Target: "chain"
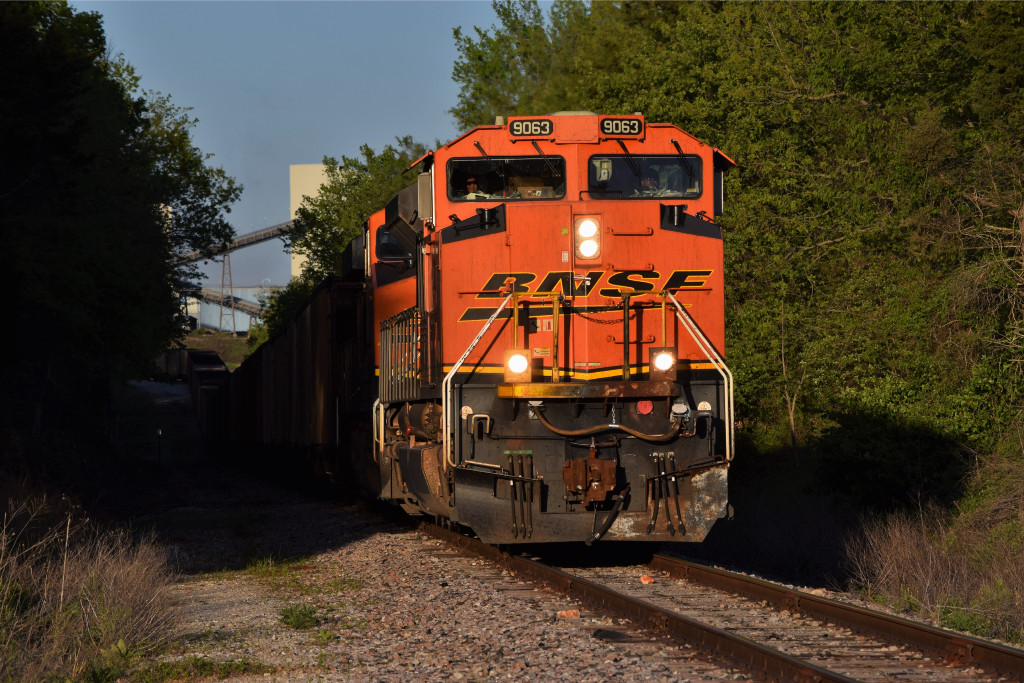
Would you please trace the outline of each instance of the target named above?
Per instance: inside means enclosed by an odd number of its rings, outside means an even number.
[[[598,319],[591,316],[576,309],[573,305],[563,298],[560,300],[563,306],[572,314],[587,320],[599,324],[610,325],[622,323],[621,319],[607,320]],[[624,304],[620,303],[609,308],[609,312],[621,309]],[[635,310],[629,314],[628,319],[633,320],[637,314]]]

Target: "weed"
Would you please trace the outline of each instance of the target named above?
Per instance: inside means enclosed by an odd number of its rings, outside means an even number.
[[[262,556],[251,560],[246,566],[245,573],[252,578],[267,581],[279,588],[290,582],[290,576],[294,571],[308,568],[308,558],[293,558],[285,560],[278,560],[271,556]]]
[[[993,622],[978,612],[951,605],[942,609],[940,616],[940,622],[944,627],[983,636],[991,634],[993,630]]]
[[[330,642],[334,640],[336,637],[332,632],[326,629],[319,629],[315,635],[314,640],[321,645],[325,645]]]
[[[283,608],[280,612],[279,622],[287,627],[298,629],[304,629],[311,628],[317,625],[319,621],[316,608],[308,604],[301,604]]]
[[[346,613],[343,612],[333,619],[337,625],[341,628],[347,629],[364,630],[369,627],[365,619],[349,617]]]
[[[329,594],[341,594],[363,589],[363,583],[357,579],[337,577],[329,579],[319,579],[311,576],[312,567],[307,558],[296,558],[285,560],[276,560],[272,557],[263,556],[250,562],[245,571],[247,575],[265,582],[277,590],[295,592],[302,596]]]
[[[265,664],[244,659],[223,662],[218,662],[202,657],[190,657],[185,659],[168,662],[162,662],[141,668],[131,673],[128,677],[129,683],[163,683],[167,681],[204,679],[209,678],[223,679],[235,675],[272,673],[274,668]]]
[[[16,505],[12,503],[0,525],[0,681],[79,680],[99,683],[115,680],[139,656],[164,641],[169,626],[171,577],[163,554],[150,542],[135,543],[125,532],[100,532],[84,522],[76,522],[72,515],[54,516],[52,507],[43,498]]]
[[[1017,640],[1024,631],[1024,567],[1020,561],[1021,534],[1019,521],[1009,519],[992,525],[993,514],[962,513],[952,519],[935,510],[924,510],[916,516],[901,514],[867,521],[858,535],[847,542],[846,551],[854,586],[874,598],[884,596],[889,603],[941,621],[945,626],[981,636]]]

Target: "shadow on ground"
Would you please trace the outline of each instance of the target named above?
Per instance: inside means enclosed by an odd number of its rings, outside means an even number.
[[[173,567],[184,573],[239,569],[268,560],[278,561],[314,555],[359,538],[359,528],[370,534],[382,527],[396,527],[397,521],[351,496],[311,486],[308,480],[262,472],[243,460],[229,459],[226,453],[209,449],[203,442],[187,385],[180,383],[135,382],[125,386],[119,404],[113,449],[107,458],[101,458],[86,478],[83,503],[90,514],[106,523],[129,527],[138,534],[150,536],[168,550]]]

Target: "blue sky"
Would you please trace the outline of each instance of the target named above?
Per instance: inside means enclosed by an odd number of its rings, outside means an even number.
[[[192,134],[199,149],[215,155],[211,161],[246,186],[228,218],[239,234],[289,220],[288,165],[320,162],[324,156],[356,156],[364,143],[378,150],[399,136],[410,135],[431,147],[436,139],[446,141],[459,134],[447,110],[455,104],[459,89],[450,77],[457,54],[451,37],[454,26],[488,28],[496,21],[490,3],[481,0],[388,2],[159,2],[70,0],[75,9],[101,13],[110,49],[123,53],[141,76],[141,88],[169,94],[176,105],[190,108],[198,123]],[[290,262],[279,240],[235,252],[231,258],[234,286],[255,286],[267,279],[277,286],[288,282]],[[220,285],[221,268],[219,262],[204,267],[214,285]]]

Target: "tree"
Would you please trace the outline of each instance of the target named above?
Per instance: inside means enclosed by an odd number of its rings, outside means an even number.
[[[1004,405],[1021,391],[1002,375],[1024,348],[1024,251],[1022,247],[1021,104],[1022,70],[1016,56],[1024,46],[1024,7],[1010,3],[628,3],[555,3],[546,17],[534,2],[495,2],[498,26],[455,34],[460,55],[453,74],[464,89],[452,114],[463,124],[488,122],[494,113],[541,113],[539,102],[612,113],[640,111],[650,120],[673,122],[738,159],[739,170],[726,176],[727,212],[721,219],[726,242],[728,352],[748,433],[766,452],[791,442],[845,444],[858,479],[876,475],[878,491],[902,496],[934,485],[934,476],[908,482],[884,470],[906,435],[927,431],[949,448],[936,451],[933,473],[964,444],[983,450],[1016,419],[1016,408]],[[572,26],[572,40],[552,39],[563,26]]]
[[[579,47],[593,32],[594,25],[588,21],[587,5],[574,0],[554,4],[546,18],[535,0],[495,0],[493,7],[501,25],[485,30],[476,27],[472,37],[459,27],[453,31],[459,57],[453,68],[453,80],[461,85],[457,105],[450,110],[457,122],[466,128],[493,123],[496,116],[538,114],[575,108],[577,78],[572,66],[572,58],[581,51]]]
[[[372,213],[382,208],[400,190],[414,181],[415,173],[409,166],[427,151],[423,145],[406,136],[396,139],[397,147],[388,144],[379,154],[366,144],[360,147],[361,158],[342,157],[341,165],[332,157],[324,157],[324,166],[327,179],[315,197],[305,196],[298,210],[294,227],[285,234],[286,245],[295,253],[306,256],[304,270],[315,282],[338,271],[341,254],[351,240],[361,233],[363,224]]]
[[[415,172],[409,167],[426,152],[426,148],[408,136],[396,138],[397,147],[388,145],[379,153],[367,145],[360,146],[361,158],[342,157],[341,163],[331,157],[324,157],[326,180],[315,196],[304,196],[292,228],[283,236],[287,246],[292,252],[306,257],[300,276],[292,279],[286,287],[272,294],[267,304],[263,321],[250,331],[249,344],[252,348],[277,335],[300,310],[318,283],[328,276],[338,274],[342,254],[352,239],[361,234],[363,225],[371,214],[383,208],[392,197],[415,180]]]
[[[166,97],[150,95],[150,100],[136,95],[138,80],[123,58],[109,58],[99,14],[76,12],[62,2],[7,3],[0,8],[0,67],[5,75],[0,90],[0,132],[5,163],[0,167],[0,229],[9,265],[5,272],[9,328],[17,331],[4,339],[10,346],[0,378],[5,422],[38,430],[55,425],[44,419],[95,424],[91,408],[99,408],[110,380],[148,369],[156,355],[183,332],[178,295],[195,280],[197,272],[177,257],[184,251],[195,249],[211,253],[234,233],[223,217],[242,190],[220,170],[207,167],[208,158],[192,145],[189,130],[196,123]]]

